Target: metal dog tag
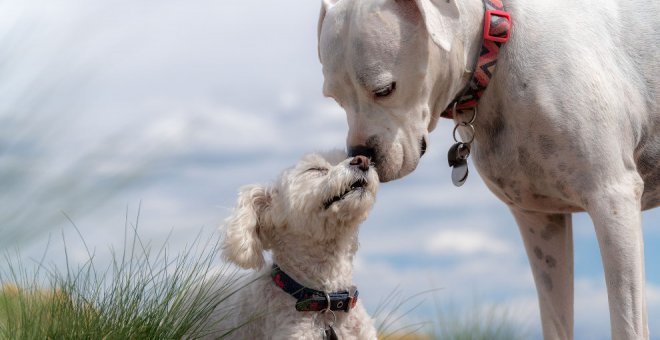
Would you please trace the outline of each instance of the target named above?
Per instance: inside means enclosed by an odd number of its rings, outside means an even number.
[[[448,163],[451,168],[467,160],[470,153],[470,149],[469,144],[458,142],[451,146],[448,152]]]
[[[458,187],[462,186],[465,182],[467,178],[469,172],[467,163],[467,159],[470,153],[470,149],[469,144],[458,142],[451,146],[448,152],[448,163],[451,168],[452,166],[452,181],[454,185]]]
[[[462,186],[465,182],[468,176],[469,172],[468,168],[467,161],[463,160],[463,162],[459,164],[458,164],[452,168],[452,181],[454,185],[458,187]]]
[[[324,330],[324,339],[329,340],[338,340],[337,334],[336,333],[332,327],[333,326],[327,326],[329,327]]]

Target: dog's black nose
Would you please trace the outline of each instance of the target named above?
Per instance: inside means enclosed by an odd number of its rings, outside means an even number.
[[[374,155],[374,149],[370,147],[362,145],[357,145],[359,146],[350,146],[348,149],[348,156],[351,157],[359,156],[364,156],[370,159],[373,159]]]
[[[368,158],[364,156],[360,155],[356,156],[351,160],[350,165],[358,167],[360,170],[364,171],[368,171],[369,169],[369,164],[370,162]]]

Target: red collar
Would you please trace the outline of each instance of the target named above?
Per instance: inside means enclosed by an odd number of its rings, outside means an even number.
[[[485,11],[482,48],[472,77],[465,89],[454,99],[441,115],[443,118],[453,118],[453,108],[460,112],[470,110],[476,107],[478,102],[488,85],[495,71],[498,53],[501,45],[509,40],[512,23],[509,13],[505,11],[501,0],[484,0]]]

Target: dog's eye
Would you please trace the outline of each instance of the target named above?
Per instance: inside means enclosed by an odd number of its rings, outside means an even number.
[[[386,97],[390,95],[396,88],[396,82],[393,82],[381,88],[377,89],[373,92],[376,97]]]
[[[313,167],[315,168],[310,168],[305,171],[306,172],[318,172],[322,174],[324,174],[328,172],[328,170],[327,168],[317,167]]]

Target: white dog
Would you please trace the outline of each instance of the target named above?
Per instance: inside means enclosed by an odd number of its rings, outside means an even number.
[[[230,335],[237,339],[333,339],[333,333],[341,339],[376,339],[376,331],[370,318],[357,298],[357,292],[352,285],[352,261],[358,247],[358,229],[374,202],[379,182],[376,171],[371,167],[366,156],[357,156],[347,160],[345,151],[335,151],[322,154],[318,153],[308,154],[292,168],[285,171],[273,186],[250,185],[242,188],[237,207],[226,221],[223,254],[226,258],[244,268],[260,269],[265,266],[264,250],[271,250],[274,263],[253,274],[254,282],[240,290],[229,305],[234,309],[234,315],[219,326],[228,330],[253,320]],[[332,306],[328,311],[328,300]]]
[[[616,339],[645,339],[649,337],[644,283],[643,246],[640,211],[660,206],[660,0],[543,1],[501,0],[512,21],[509,40],[500,48],[496,70],[489,85],[478,102],[478,114],[472,124],[462,123],[474,119],[475,109],[453,114],[462,138],[475,140],[469,144],[478,171],[491,191],[509,206],[519,226],[536,283],[545,339],[571,339],[573,335],[573,249],[571,212],[587,211],[593,220],[603,259],[609,300],[612,337]],[[483,0],[323,0],[319,28],[319,53],[325,79],[324,94],[334,98],[347,112],[349,127],[347,142],[350,155],[363,154],[373,158],[381,181],[395,180],[413,171],[426,149],[428,134],[434,129],[441,113],[462,93],[471,78],[482,47],[485,19],[495,18],[485,14]]]

